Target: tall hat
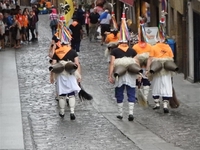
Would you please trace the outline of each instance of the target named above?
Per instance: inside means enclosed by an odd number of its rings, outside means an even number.
[[[140,17],[139,18],[140,26],[138,30],[138,38],[139,42],[148,42],[148,39],[146,35],[145,25],[145,21],[144,18]]]
[[[70,29],[67,27],[65,18],[63,17],[65,16],[60,16],[59,22],[58,23],[57,32],[57,36],[61,43],[68,44],[69,44],[72,38],[71,34],[72,34]]]
[[[116,3],[112,4],[114,3],[109,3],[111,7],[112,10],[111,13],[112,27],[113,30],[118,30],[118,26],[115,16],[113,4],[114,6],[115,4]]]
[[[163,11],[162,10],[161,15],[160,22],[159,23],[158,32],[155,40],[158,42],[165,42],[166,40],[165,25],[165,14],[167,14]]]
[[[120,37],[119,42],[126,43],[130,40],[130,34],[127,26],[126,19],[125,11],[127,8],[127,6],[126,8],[124,3],[124,7],[122,14],[121,22],[120,31]]]

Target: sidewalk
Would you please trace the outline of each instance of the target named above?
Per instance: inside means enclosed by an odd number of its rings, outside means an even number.
[[[21,107],[20,100],[18,83],[18,79],[16,66],[15,55],[15,50],[5,49],[7,50],[4,50],[0,51],[0,82],[0,149],[13,150],[11,149],[23,150],[24,148],[23,132],[22,125]]]
[[[144,126],[143,126],[138,122],[137,121],[131,122],[125,121],[128,119],[124,118],[124,120],[120,121],[116,118],[117,108],[113,109],[112,110],[114,104],[111,104],[108,100],[106,96],[107,95],[102,95],[102,91],[99,88],[90,82],[88,81],[91,80],[88,76],[87,80],[86,77],[84,79],[87,84],[87,90],[92,92],[95,89],[99,89],[95,91],[93,107],[94,105],[95,109],[111,122],[117,129],[129,139],[137,146],[142,150],[184,150],[180,148],[171,143],[168,143],[160,137],[152,132]],[[105,105],[107,106],[106,108],[112,108],[108,110],[105,109]],[[83,73],[84,75],[84,71],[83,69]]]

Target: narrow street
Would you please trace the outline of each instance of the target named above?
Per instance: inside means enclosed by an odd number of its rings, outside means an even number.
[[[163,114],[162,109],[156,111],[152,110],[153,102],[149,94],[150,103],[150,107],[145,109],[141,108],[136,104],[134,112],[135,119],[134,122],[128,122],[127,102],[125,98],[125,111],[123,121],[118,121],[116,117],[117,111],[116,103],[114,98],[114,89],[107,79],[108,65],[104,54],[105,46],[101,46],[99,42],[89,42],[87,36],[82,40],[80,51],[80,60],[82,68],[82,84],[85,90],[93,95],[94,99],[91,101],[86,101],[80,102],[77,98],[77,103],[75,111],[76,117],[76,121],[71,121],[69,117],[69,109],[67,108],[65,117],[63,120],[59,118],[57,102],[54,98],[55,97],[54,86],[49,83],[48,58],[48,50],[51,37],[51,32],[49,26],[48,15],[40,15],[39,28],[39,39],[37,43],[31,43],[22,47],[21,49],[16,50],[16,55],[20,94],[25,147],[26,150],[173,150],[200,150],[200,128],[199,124],[200,120],[200,103],[198,102],[187,105],[191,97],[184,97],[184,94],[191,91],[184,91],[184,87],[180,87],[176,82],[181,83],[180,75],[175,75],[177,79],[174,86],[178,89],[177,96],[182,99],[180,108],[171,110],[169,114]],[[147,144],[155,141],[156,149]],[[162,143],[169,143],[170,147],[166,146]],[[141,133],[145,133],[143,137],[139,137]],[[138,128],[142,129],[139,132]]]

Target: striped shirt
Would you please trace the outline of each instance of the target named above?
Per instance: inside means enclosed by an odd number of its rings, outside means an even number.
[[[51,13],[49,17],[50,20],[57,19],[58,19],[58,14],[52,13]]]

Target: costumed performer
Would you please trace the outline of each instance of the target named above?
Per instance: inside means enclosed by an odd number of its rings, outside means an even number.
[[[159,98],[162,97],[163,103],[163,109],[164,113],[169,113],[169,109],[168,107],[170,98],[172,98],[172,75],[172,71],[166,70],[164,66],[165,63],[167,62],[171,62],[175,61],[173,59],[174,56],[172,50],[168,44],[167,45],[165,36],[166,37],[164,29],[165,17],[166,16],[162,15],[160,21],[159,25],[159,29],[157,37],[157,41],[159,41],[153,46],[152,47],[149,58],[147,64],[147,68],[148,74],[152,75],[152,95],[154,100],[155,106],[154,105],[153,109],[159,109],[160,107],[160,102]],[[153,68],[159,71],[153,71],[152,68]],[[159,68],[159,64],[161,64],[160,66]]]
[[[146,71],[147,61],[149,57],[149,54],[151,50],[151,46],[148,42],[147,44],[148,38],[146,36],[144,25],[145,22],[144,22],[143,18],[140,17],[140,27],[138,31],[138,43],[133,45],[133,47],[132,47],[137,53],[137,58],[139,61],[140,65],[143,70],[143,74],[141,78],[139,78],[136,82],[137,85],[142,87],[143,94],[146,101],[148,101],[148,97],[150,86],[151,85],[150,82],[146,76]]]
[[[113,5],[115,4],[110,3],[112,10],[111,20],[112,24],[111,22],[112,27],[110,31],[111,32],[105,32],[106,35],[105,42],[107,45],[107,47],[105,51],[105,57],[107,57],[107,61],[110,62],[110,53],[112,49],[117,47],[119,43],[119,39],[120,37],[117,23],[115,17],[115,15]]]
[[[80,82],[81,78],[81,70],[78,56],[76,52],[70,47],[71,36],[64,24],[60,29],[59,34],[59,40],[56,44],[56,48],[52,58],[52,63],[53,65],[50,70],[50,82],[54,84],[54,78],[56,82],[56,90],[59,96],[58,97],[59,106],[60,110],[59,114],[61,118],[63,118],[65,114],[66,96],[68,99],[70,111],[70,118],[71,120],[75,120],[75,112],[74,114],[75,108],[75,102],[76,104],[75,96],[81,89],[78,84]],[[68,64],[72,65],[73,69],[74,70],[69,70]],[[56,69],[56,66],[61,66],[60,68]]]
[[[129,112],[128,118],[129,122],[134,120],[133,112],[135,100],[135,94],[136,80],[137,74],[135,73],[130,73],[127,69],[128,67],[133,65],[137,62],[135,58],[136,54],[137,55],[136,51],[131,48],[129,48],[128,41],[130,37],[126,23],[125,13],[125,9],[123,12],[121,25],[120,30],[120,35],[119,46],[116,48],[112,50],[110,59],[109,72],[108,76],[109,80],[110,83],[114,84],[115,90],[115,97],[117,101],[118,109],[118,113],[117,118],[119,119],[123,119],[123,107],[124,91],[126,88],[128,98],[128,102]],[[119,73],[117,76],[117,72]]]

